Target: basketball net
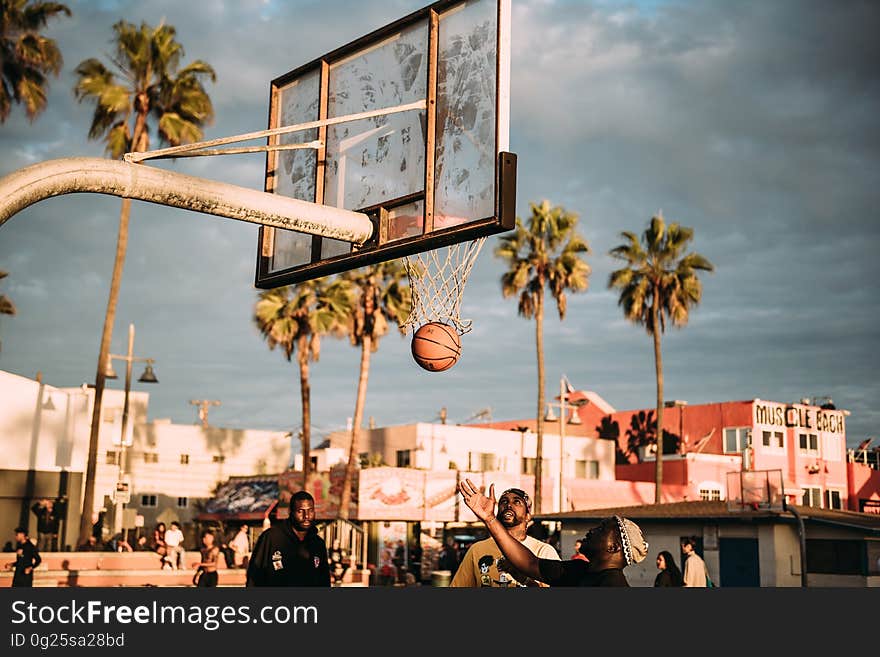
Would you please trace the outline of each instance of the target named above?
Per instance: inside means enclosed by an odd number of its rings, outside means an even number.
[[[472,320],[460,318],[460,306],[467,279],[486,238],[482,237],[471,241],[453,244],[447,247],[406,256],[404,260],[412,294],[412,306],[410,315],[402,325],[405,330],[411,329],[416,330],[423,325],[432,322],[439,322],[453,326],[460,336],[471,330]]]

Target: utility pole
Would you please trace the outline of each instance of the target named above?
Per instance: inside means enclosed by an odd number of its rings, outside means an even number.
[[[189,400],[190,405],[195,405],[199,407],[198,414],[201,425],[204,429],[208,427],[208,410],[210,406],[220,406],[221,402],[217,400]]]

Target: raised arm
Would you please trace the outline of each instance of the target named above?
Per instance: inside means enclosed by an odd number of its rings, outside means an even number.
[[[485,525],[501,551],[514,568],[524,574],[535,579],[540,579],[538,558],[521,543],[513,537],[495,516],[494,511],[495,507],[494,484],[489,485],[489,498],[482,494],[479,490],[469,479],[459,482],[459,490],[466,504]]]

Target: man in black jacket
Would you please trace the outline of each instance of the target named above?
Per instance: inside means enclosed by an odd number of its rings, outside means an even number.
[[[290,514],[287,520],[273,525],[261,534],[253,550],[247,571],[247,587],[276,586],[330,586],[330,574],[326,544],[318,534],[314,525],[315,517],[314,499],[308,492],[300,491],[293,495],[290,505]]]
[[[14,568],[12,587],[32,587],[33,583],[33,571],[41,562],[41,558],[37,549],[27,536],[27,529],[22,527],[15,528],[16,554],[16,560],[5,565],[7,570]]]

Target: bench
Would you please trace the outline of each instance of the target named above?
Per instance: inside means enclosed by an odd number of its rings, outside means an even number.
[[[34,573],[34,587],[83,587],[156,586],[191,587],[194,571],[190,565],[200,559],[199,552],[189,551],[185,554],[183,570],[162,569],[159,555],[153,552],[49,552],[41,554],[42,562]],[[225,568],[222,553],[219,571],[219,586],[244,586],[246,581],[246,570]],[[12,571],[0,571],[0,588],[11,588],[13,575]],[[4,564],[14,559],[14,553],[2,553],[0,559]]]

